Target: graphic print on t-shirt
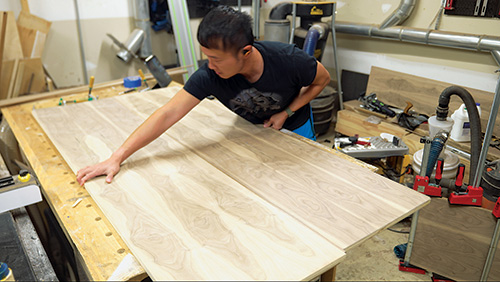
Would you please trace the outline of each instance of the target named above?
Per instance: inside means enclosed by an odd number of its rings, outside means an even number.
[[[281,109],[282,105],[282,101],[281,97],[277,94],[272,92],[261,92],[254,88],[250,88],[244,90],[237,94],[235,98],[229,100],[229,105],[231,110],[237,113],[248,120],[252,120],[256,118],[255,117],[263,119],[264,118],[268,118],[274,113]]]

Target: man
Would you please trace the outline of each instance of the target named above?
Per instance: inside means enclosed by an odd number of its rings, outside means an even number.
[[[121,163],[136,151],[153,141],[190,111],[205,97],[213,95],[227,107],[250,122],[277,129],[286,128],[311,139],[315,139],[312,121],[312,114],[309,104],[330,81],[330,75],[323,65],[293,45],[274,42],[254,42],[250,16],[226,6],[219,6],[209,11],[200,24],[197,36],[201,46],[201,50],[208,58],[208,63],[199,68],[190,78],[182,89],[166,104],[157,110],[140,126],[128,138],[106,161],[78,170],[77,180],[81,186],[88,180],[99,175],[106,175],[106,182],[110,183],[115,175],[119,172]]]

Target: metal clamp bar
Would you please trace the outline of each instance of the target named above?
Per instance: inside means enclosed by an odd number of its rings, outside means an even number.
[[[404,265],[407,266],[409,265],[409,262],[411,255],[413,247],[417,224],[418,222],[419,211],[416,211],[412,216],[412,221],[410,229],[409,237],[404,259]]]
[[[334,57],[335,69],[336,71],[337,87],[339,98],[339,104],[340,110],[344,110],[343,103],[343,94],[341,84],[341,73],[340,68],[338,62],[337,46],[336,33],[335,27],[336,9],[336,3],[333,3],[333,7],[331,24],[332,42]]]
[[[485,16],[486,10],[488,4],[488,0],[483,0],[483,4],[481,10],[481,16]]]
[[[498,244],[500,236],[500,219],[497,219],[497,223],[495,229],[492,239],[487,257],[480,280],[481,281],[486,281],[489,275],[489,274],[493,260]]]
[[[478,16],[479,14],[480,7],[481,1],[482,0],[476,0],[476,2],[474,12],[474,16]]]
[[[484,138],[480,156],[474,181],[473,183],[474,187],[479,187],[480,182],[484,169],[485,162],[491,139],[494,126],[498,112],[500,104],[500,75],[496,87],[495,94],[491,108],[491,112],[490,113]],[[499,222],[497,219],[497,223],[490,247],[490,250],[487,257],[483,270],[480,281],[485,281],[489,275],[492,260],[495,253],[496,247],[498,243],[498,238],[500,231],[498,230],[499,226]],[[495,71],[498,73],[500,70]]]

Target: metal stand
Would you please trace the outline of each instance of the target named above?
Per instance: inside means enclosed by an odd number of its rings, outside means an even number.
[[[332,44],[333,48],[334,60],[336,74],[338,95],[339,95],[339,102],[340,110],[343,110],[343,94],[341,84],[341,74],[339,68],[337,52],[336,35],[335,25],[336,7],[336,2],[332,2],[333,8],[333,12],[331,18],[331,24]],[[292,21],[291,25],[292,25],[289,41],[290,44],[294,44],[293,43],[296,27],[296,22],[297,2],[292,2],[293,6],[292,7]]]
[[[254,30],[253,30],[255,39],[259,39],[260,37],[260,0],[253,0],[252,2],[252,6],[254,14]]]
[[[184,0],[168,0],[168,4],[170,8],[169,11],[172,22],[176,44],[180,65],[186,67],[187,73],[183,75],[184,81],[186,81],[198,68],[197,58],[196,58],[190,25],[186,1]]]
[[[416,211],[412,216],[412,221],[410,229],[409,237],[407,246],[404,259],[404,265],[407,266],[409,265],[409,261],[411,256],[412,249],[413,247],[416,230],[417,223],[418,221],[419,211]]]
[[[474,187],[479,187],[480,181],[484,170],[484,166],[491,139],[494,126],[498,112],[500,104],[500,76],[496,86],[495,94],[491,108],[490,115],[488,121],[482,148],[480,156],[474,181],[473,183]],[[500,219],[497,219],[497,223],[492,239],[487,257],[480,280],[481,281],[486,281],[494,258],[500,235]],[[498,74],[499,70],[496,71]]]
[[[489,117],[478,164],[475,177],[473,181],[473,187],[479,187],[482,174],[484,170],[484,166],[491,139],[494,126],[500,105],[500,76],[496,86],[495,94]],[[500,219],[497,219],[497,223],[493,234],[488,253],[481,276],[480,281],[487,281],[491,267],[497,248],[500,236]],[[409,240],[405,257],[405,264],[409,263],[410,256],[411,254],[416,227],[418,215],[418,210],[412,219],[412,221]],[[424,163],[423,159],[422,166]],[[495,71],[499,72],[500,70]]]

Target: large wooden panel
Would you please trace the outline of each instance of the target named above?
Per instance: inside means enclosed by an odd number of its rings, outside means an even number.
[[[422,209],[419,216],[414,245],[410,262],[415,265],[455,280],[479,281],[486,258],[493,233],[495,228],[496,220],[489,210],[478,207],[449,205],[447,199],[434,198],[429,205]],[[500,251],[497,246],[496,255],[487,281],[500,281]]]
[[[291,258],[281,252],[297,244],[306,246],[315,254],[302,267],[304,274],[324,263],[323,251],[330,254],[330,263],[340,257],[339,252],[320,238],[325,238],[343,249],[348,249],[360,243],[375,233],[407,216],[428,202],[429,198],[330,153],[277,131],[248,123],[214,101],[205,100],[159,139],[138,152],[125,162],[120,173],[110,186],[100,178],[87,183],[87,189],[106,212],[118,208],[121,200],[133,206],[119,212],[108,212],[111,220],[131,249],[149,272],[158,272],[165,277],[187,279],[221,279],[217,273],[175,261],[159,266],[148,252],[159,252],[173,246],[186,246],[181,252],[176,248],[168,250],[179,252],[182,257],[198,257],[198,263],[205,259],[226,263],[244,276],[227,273],[222,278],[255,279],[261,277],[268,279],[306,279],[295,273],[285,276],[282,271],[288,272],[307,256],[299,252]],[[167,102],[181,86],[58,108],[35,111],[36,116],[71,167],[75,170],[108,157],[142,121],[161,105]],[[154,242],[153,250],[144,251],[145,244],[138,243],[137,232],[151,228],[150,234],[169,233],[168,238]],[[263,238],[249,255],[245,249],[248,238],[233,229],[251,230]],[[260,256],[269,257],[270,253],[277,252],[265,265],[270,264],[272,269],[264,271],[254,261]],[[191,223],[198,220],[210,223],[211,231],[221,235],[210,237],[206,230]],[[224,250],[216,237],[232,238],[231,251]],[[257,229],[251,222],[261,222],[268,216],[280,219]],[[276,227],[284,228],[295,243],[290,245],[289,240],[275,234]],[[250,265],[243,269],[238,260],[231,259],[234,253],[245,257]],[[220,208],[221,203],[244,207],[245,212]],[[167,218],[154,222],[159,213]],[[314,253],[321,245],[327,246],[320,253]],[[144,221],[136,226],[132,222]],[[266,236],[259,233],[266,229]],[[160,212],[152,213],[155,208]]]
[[[325,239],[290,216],[259,197],[202,159],[192,151],[166,135],[162,137],[127,160],[120,173],[110,185],[104,184],[102,177],[89,182],[85,187],[100,206],[153,279],[208,280],[234,279],[243,280],[267,279],[272,280],[308,280],[332,268],[343,256],[343,252]],[[69,164],[74,170],[107,157],[144,119],[122,102],[124,96],[95,102],[48,109],[35,110],[35,115]],[[154,108],[144,102],[136,107]],[[161,95],[161,91],[149,95]]]
[[[429,198],[344,159],[301,142],[272,129],[263,129],[261,125],[253,125],[240,118],[215,101],[204,101],[178,124],[171,128],[167,133],[194,150],[205,159],[256,193],[289,213],[320,233],[343,249],[348,250],[384,228],[393,224],[427,203]],[[141,99],[154,99],[159,107],[168,100],[159,95],[126,96],[132,106],[145,104]],[[138,109],[146,117],[152,109]]]

